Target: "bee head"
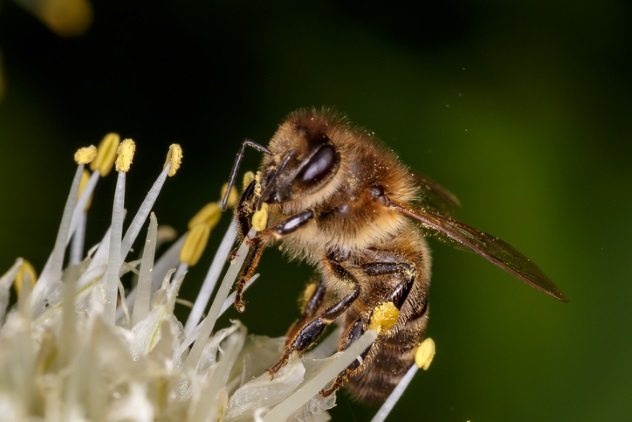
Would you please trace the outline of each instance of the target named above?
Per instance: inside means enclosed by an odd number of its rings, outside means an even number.
[[[328,134],[328,126],[326,121],[319,119],[317,115],[304,114],[299,117],[291,118],[283,125],[279,129],[270,144],[271,156],[265,157],[262,167],[262,193],[260,202],[283,203],[294,199],[300,195],[305,196],[321,190],[333,177],[339,168],[340,160],[340,155]]]

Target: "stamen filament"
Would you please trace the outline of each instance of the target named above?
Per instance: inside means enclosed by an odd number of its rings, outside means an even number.
[[[433,339],[429,337],[424,339],[417,349],[415,355],[415,362],[409,369],[403,378],[399,382],[372,419],[371,422],[383,422],[388,416],[396,404],[402,396],[419,369],[427,370],[432,362],[435,352],[435,344]]]
[[[314,377],[307,381],[293,393],[280,403],[269,411],[263,418],[263,422],[273,422],[285,420],[317,394],[332,380],[355,360],[374,342],[377,337],[377,332],[374,330],[367,330],[361,337],[350,345],[348,349],[340,353],[322,367]]]
[[[207,306],[218,279],[230,253],[232,247],[235,241],[237,234],[237,222],[233,218],[223,238],[209,268],[193,306],[185,324],[185,334],[188,335],[199,322],[203,313]]]
[[[125,259],[144,224],[155,203],[160,192],[165,182],[170,169],[168,164],[161,172],[145,197],[133,219],[128,228],[122,241],[121,252],[121,258]]]
[[[69,235],[72,213],[77,203],[77,194],[84,166],[78,164],[71,186],[64,209],[60,225],[53,250],[42,271],[40,278],[40,282],[35,287],[33,293],[33,299],[36,303],[44,299],[46,294],[53,284],[61,282],[61,277],[65,251]]]
[[[384,422],[401,397],[416,374],[419,368],[416,364],[413,364],[402,378],[371,420],[371,422]]]
[[[70,251],[69,263],[72,265],[76,265],[80,263],[83,257],[84,246],[87,221],[87,214],[85,211],[79,214],[76,230],[74,231],[71,244]]]
[[[235,257],[231,263],[222,281],[207,315],[201,323],[199,334],[194,344],[185,361],[185,365],[191,368],[195,367],[201,355],[202,351],[212,332],[224,301],[228,295],[241,268],[247,256],[249,248],[249,240],[254,237],[256,231],[251,230],[239,247]]]
[[[149,313],[151,298],[151,274],[153,269],[156,245],[158,223],[155,214],[151,213],[150,218],[150,222],[141,260],[140,269],[136,291],[136,296],[134,301],[132,317],[132,327],[141,320]]]
[[[114,323],[115,319],[119,279],[119,273],[121,265],[121,238],[122,234],[126,173],[121,171],[118,174],[114,197],[113,206],[109,252],[109,257],[105,275],[105,298],[104,317],[106,321]]]

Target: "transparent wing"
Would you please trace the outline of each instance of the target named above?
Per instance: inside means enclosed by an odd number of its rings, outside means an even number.
[[[496,237],[478,230],[454,219],[425,209],[416,209],[392,202],[389,205],[405,215],[419,221],[424,228],[429,230],[440,238],[453,242],[474,252],[500,268],[515,276],[527,284],[561,301],[567,301],[564,293],[528,258],[517,251],[510,245]]]
[[[426,176],[415,173],[415,178],[420,191],[419,196],[415,203],[424,209],[429,209],[437,212],[443,215],[452,215],[454,209],[460,206],[460,202],[456,196],[438,183]]]

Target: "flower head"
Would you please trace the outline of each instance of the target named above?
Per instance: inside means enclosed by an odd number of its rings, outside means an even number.
[[[128,214],[129,224],[125,224],[125,188],[134,150],[132,140],[119,144],[118,134],[108,134],[95,154],[94,147],[78,150],[77,166],[53,249],[39,277],[28,262],[20,258],[0,279],[0,406],[4,419],[148,421],[171,420],[321,420],[335,403],[335,394],[325,398],[318,392],[363,352],[376,339],[377,331],[371,328],[347,350],[324,359],[315,357],[332,355],[331,342],[326,342],[301,358],[294,355],[272,380],[266,370],[275,362],[283,347],[284,340],[248,335],[246,327],[236,320],[217,330],[217,320],[235,299],[230,290],[248,251],[249,241],[242,242],[228,268],[214,297],[210,300],[236,238],[236,223],[232,221],[215,255],[187,321],[183,324],[174,315],[178,292],[189,267],[197,263],[220,216],[219,201],[208,204],[191,221],[188,230],[158,257],[155,250],[162,238],[157,218],[151,210],[168,176],[173,176],[182,159],[181,147],[172,145],[167,161],[137,212]],[[87,225],[88,202],[98,183],[113,167],[116,161],[117,183],[112,208],[112,222],[101,241],[86,253],[83,247]],[[130,249],[149,219],[143,249],[139,257],[129,258]],[[135,279],[133,287],[125,288],[120,280],[132,273]],[[18,290],[17,303],[10,307],[10,289],[13,284]],[[237,193],[231,192],[231,204],[235,204]],[[87,164],[92,164],[92,173],[88,176]]]

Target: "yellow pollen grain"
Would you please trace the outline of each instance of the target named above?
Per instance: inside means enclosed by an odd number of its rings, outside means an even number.
[[[168,173],[169,178],[170,177],[174,176],[180,167],[182,162],[183,154],[182,147],[178,144],[174,144],[176,143],[170,145],[163,168],[170,164],[172,165]]]
[[[180,261],[190,266],[196,265],[205,249],[207,244],[211,229],[207,224],[198,224],[189,231],[186,238],[183,246],[180,252]]]
[[[239,195],[236,188],[233,186],[229,194],[227,202],[227,207],[233,207],[237,204],[239,197]],[[221,191],[221,195],[220,198],[223,198],[226,192],[228,184],[226,182],[222,187]]]
[[[17,294],[20,295],[22,290],[23,284],[26,281],[30,283],[31,287],[36,283],[37,277],[36,271],[30,262],[25,259],[19,269],[15,279],[14,286]]]
[[[369,329],[374,330],[379,334],[383,331],[387,331],[393,328],[397,321],[399,315],[399,311],[393,302],[384,302],[375,308],[369,325]]]
[[[436,352],[436,348],[434,340],[429,337],[424,339],[417,349],[415,356],[415,362],[418,367],[426,371],[430,366],[432,362]]]
[[[242,191],[244,191],[250,184],[255,178],[255,174],[251,171],[247,171],[243,176],[242,181]]]
[[[116,160],[115,164],[115,168],[117,172],[128,172],[131,166],[134,157],[135,149],[135,143],[132,139],[128,138],[120,143],[118,147]]]
[[[254,213],[252,217],[252,226],[255,230],[259,232],[264,230],[267,228],[268,216],[268,203],[263,203],[261,208]]]
[[[79,165],[83,165],[91,163],[95,158],[97,154],[97,148],[92,145],[80,148],[75,152],[74,157],[75,162]]]
[[[116,133],[109,133],[104,136],[97,149],[97,156],[91,163],[90,167],[92,171],[98,171],[102,178],[103,177],[107,176],[112,169],[120,141],[120,136]]]
[[[79,185],[78,193],[78,197],[81,197],[87,186],[90,179],[90,173],[86,170],[85,169],[82,173]],[[92,195],[88,199],[84,208],[87,211],[90,207],[92,199]]]
[[[212,202],[207,204],[203,207],[189,220],[188,224],[188,228],[192,229],[196,226],[201,224],[208,225],[211,229],[214,228],[219,221],[221,217],[221,208],[216,202]]]

